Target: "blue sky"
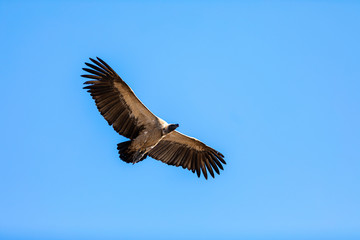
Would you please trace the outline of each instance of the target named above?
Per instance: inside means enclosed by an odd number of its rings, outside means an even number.
[[[0,238],[5,239],[284,239],[354,239],[360,236],[360,42],[360,3],[356,1],[193,1],[176,2],[154,1],[0,1],[1,80],[2,88],[0,183]],[[118,72],[150,110],[168,122],[180,123],[179,131],[197,138],[223,153],[228,163],[221,175],[207,181],[179,168],[171,167],[150,158],[136,165],[128,165],[118,159],[116,144],[127,139],[118,135],[99,114],[92,99],[82,88],[81,69],[88,57],[102,57]]]

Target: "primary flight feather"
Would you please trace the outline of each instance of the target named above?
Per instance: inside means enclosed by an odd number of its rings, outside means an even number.
[[[175,130],[179,125],[177,124],[169,124],[155,115],[139,100],[131,89],[118,75],[109,65],[99,58],[96,60],[90,58],[91,63],[84,63],[90,68],[83,68],[83,70],[89,73],[81,76],[92,80],[84,82],[87,86],[85,87],[95,101],[97,108],[110,125],[112,125],[116,132],[130,139],[130,141],[123,142],[118,144],[119,155],[122,160],[128,163],[136,163],[143,160],[148,156],[161,161],[169,165],[180,166],[197,173],[198,178],[202,173],[207,180],[208,171],[213,178],[215,173],[220,174],[219,169],[223,170],[222,164],[226,164],[224,157],[221,153],[215,150],[196,139],[185,135]]]

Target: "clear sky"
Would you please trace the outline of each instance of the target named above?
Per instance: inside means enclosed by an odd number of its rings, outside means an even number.
[[[156,1],[0,1],[1,138],[0,181],[0,239],[258,239],[360,239],[360,181],[360,1],[322,1],[313,1]],[[179,131],[197,138],[223,153],[228,164],[221,175],[207,181],[181,168],[171,167],[150,158],[133,166],[119,160],[116,144],[126,140],[112,129],[98,112],[89,94],[83,89],[82,68],[89,57],[97,56],[108,62],[129,85],[149,109],[168,122],[180,124]]]

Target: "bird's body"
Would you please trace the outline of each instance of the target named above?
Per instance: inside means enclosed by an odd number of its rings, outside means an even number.
[[[130,146],[129,144],[128,150],[132,152],[136,152],[137,151],[141,153],[143,155],[138,156],[138,158],[140,157],[140,159],[134,159],[133,164],[137,162],[153,148],[156,146],[165,135],[163,130],[162,129],[166,127],[165,124],[156,123],[157,126],[154,128],[150,128],[142,130],[136,138],[132,140]]]
[[[201,171],[207,179],[207,169],[214,178],[213,170],[219,174],[219,168],[223,169],[221,163],[225,164],[222,154],[207,146],[198,140],[184,135],[174,130],[180,125],[176,124],[169,124],[157,117],[147,109],[135,95],[131,89],[116,73],[109,65],[99,58],[96,60],[89,58],[95,64],[85,63],[90,68],[82,68],[93,75],[81,75],[92,80],[84,83],[89,85],[85,87],[94,99],[99,111],[113,128],[120,134],[130,139],[130,141],[123,142],[118,144],[119,155],[122,160],[128,163],[136,163],[144,159],[149,155],[170,165],[181,166],[195,172],[199,177]]]
[[[149,152],[152,148],[156,146],[156,144],[160,141],[163,136],[162,132],[159,128],[156,128],[152,129],[147,129],[141,132],[138,137],[133,140],[131,146],[130,144],[130,149],[137,150],[135,149],[140,149],[140,150],[145,152],[145,153]]]

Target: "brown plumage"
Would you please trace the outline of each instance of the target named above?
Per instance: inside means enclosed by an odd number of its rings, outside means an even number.
[[[182,134],[174,130],[180,125],[176,124],[168,124],[163,120],[159,118],[149,111],[135,95],[131,89],[117,74],[109,65],[99,58],[96,60],[90,58],[92,63],[85,63],[89,68],[82,69],[91,74],[82,75],[82,77],[93,79],[84,83],[90,94],[95,101],[97,108],[110,125],[120,134],[130,139],[129,141],[118,144],[118,148],[121,159],[128,163],[136,163],[143,160],[148,156],[161,161],[169,165],[180,166],[196,173],[199,178],[202,173],[207,180],[207,171],[214,178],[214,171],[220,175],[219,169],[223,170],[222,164],[226,164],[223,155],[196,139]]]

